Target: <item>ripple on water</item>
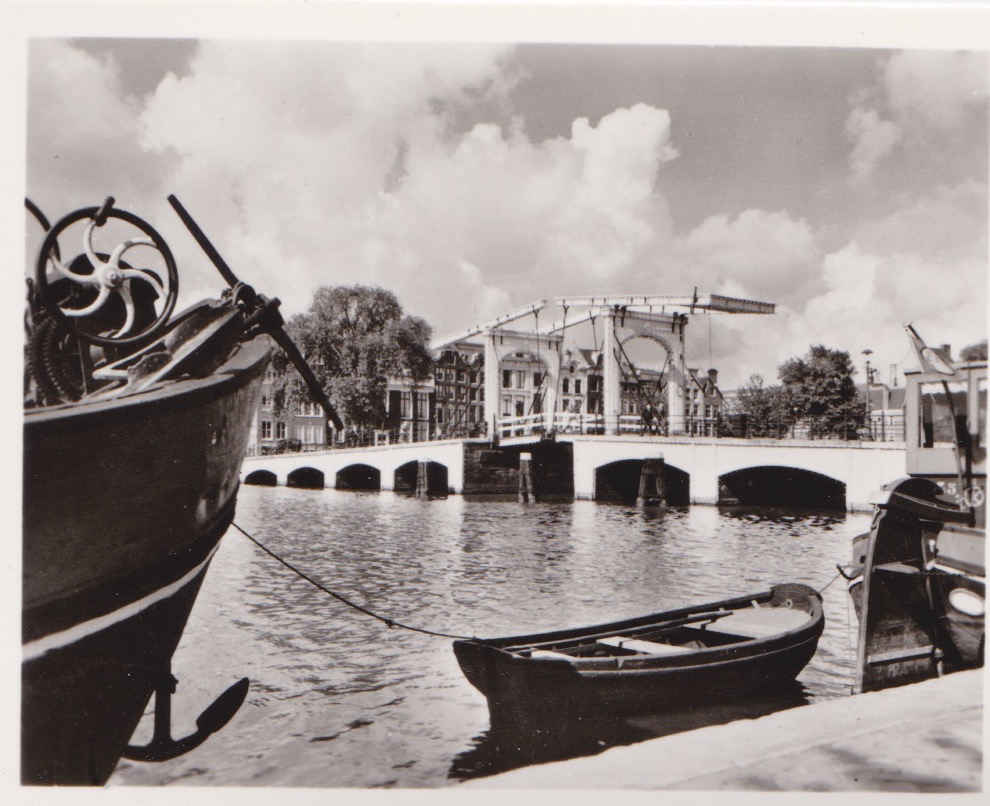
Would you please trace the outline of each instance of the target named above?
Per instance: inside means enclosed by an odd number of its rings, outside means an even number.
[[[462,676],[448,640],[387,627],[312,588],[231,529],[213,563],[174,660],[173,671],[181,682],[173,704],[173,735],[192,732],[197,714],[225,687],[243,675],[253,682],[247,702],[228,726],[191,754],[160,765],[121,764],[111,783],[232,785],[253,784],[336,787],[429,787],[522,764],[585,753],[691,727],[847,694],[852,676],[853,639],[845,585],[836,582],[825,593],[826,627],[816,655],[792,688],[757,701],[609,724],[587,725],[564,740],[542,729],[524,737],[491,734],[485,700]],[[246,486],[241,491],[236,522],[258,539],[337,594],[396,620],[445,632],[479,636],[528,632],[609,620],[760,590],[780,581],[800,581],[820,589],[833,578],[835,564],[847,559],[850,537],[868,527],[869,517],[834,513],[695,507],[656,512],[590,502],[521,504],[452,498],[424,501],[389,493],[375,495]],[[150,736],[149,719],[138,728]]]

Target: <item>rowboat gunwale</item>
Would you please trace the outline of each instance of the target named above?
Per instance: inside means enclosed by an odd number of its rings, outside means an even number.
[[[618,621],[542,633],[454,642],[455,653],[466,651],[468,647],[496,655],[500,664],[521,665],[533,671],[570,668],[587,676],[602,672],[626,674],[664,670],[688,671],[693,668],[708,668],[735,663],[790,650],[813,640],[817,642],[824,628],[824,612],[820,595],[813,588],[797,583],[786,583],[755,594],[740,596],[712,603],[705,603]],[[676,655],[656,654],[592,657],[531,658],[510,650],[506,647],[524,647],[528,644],[563,644],[580,640],[591,634],[610,633],[620,634],[625,630],[648,626],[662,618],[673,620],[695,613],[724,609],[728,611],[755,610],[753,603],[773,601],[776,593],[794,590],[806,594],[809,607],[806,623],[766,636],[742,637],[739,641],[690,650]]]

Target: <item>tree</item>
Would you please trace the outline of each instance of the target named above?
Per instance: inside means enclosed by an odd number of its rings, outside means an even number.
[[[792,422],[788,396],[784,388],[780,385],[766,386],[762,376],[755,374],[750,376],[748,383],[737,390],[738,413],[745,416],[745,431],[748,436],[761,437],[778,437],[782,427],[786,428]]]
[[[966,361],[970,361],[987,360],[988,356],[988,341],[985,339],[980,342],[965,347],[961,352],[961,360]]]
[[[813,345],[804,357],[791,358],[778,368],[778,375],[788,396],[792,411],[798,417],[807,419],[813,436],[826,434],[844,437],[863,423],[863,404],[858,398],[852,375],[856,371],[847,352],[828,348],[822,345]]]
[[[347,422],[362,427],[378,427],[385,420],[385,393],[388,376],[407,375],[419,382],[432,373],[433,364],[428,345],[431,334],[430,326],[422,318],[404,315],[395,294],[382,288],[355,285],[318,288],[308,311],[294,316],[286,323],[286,329],[308,361],[321,385]],[[276,414],[309,398],[304,386],[294,369],[290,371],[283,356],[279,355],[273,363],[277,376],[273,392],[273,402]]]

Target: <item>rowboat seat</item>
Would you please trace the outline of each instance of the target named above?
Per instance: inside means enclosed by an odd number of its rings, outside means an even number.
[[[692,648],[637,639],[620,636],[611,636],[604,638],[598,639],[597,643],[614,648],[622,648],[652,655],[671,655],[697,651]]]
[[[555,660],[563,659],[571,661],[575,660],[574,656],[551,650],[533,649],[529,656],[532,659]]]
[[[803,610],[783,607],[761,607],[739,610],[718,620],[717,629],[721,632],[752,638],[760,638],[792,630],[806,624],[809,619],[809,614]]]

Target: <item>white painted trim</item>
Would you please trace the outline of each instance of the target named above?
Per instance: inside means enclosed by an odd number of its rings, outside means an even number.
[[[206,558],[177,580],[145,596],[111,612],[37,639],[23,645],[22,661],[29,661],[40,657],[50,651],[64,647],[134,616],[150,607],[154,604],[172,595],[191,581],[209,562],[219,548],[219,540]]]

